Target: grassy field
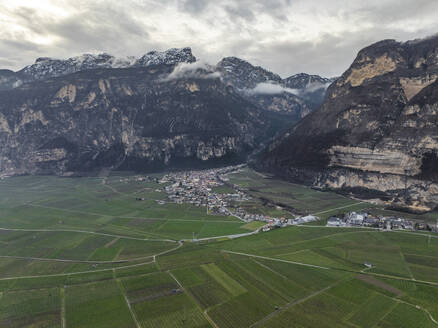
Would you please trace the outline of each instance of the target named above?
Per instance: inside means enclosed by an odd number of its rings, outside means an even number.
[[[295,214],[315,214],[324,219],[345,209],[357,210],[368,208],[372,205],[362,203],[332,192],[324,192],[312,189],[309,187],[278,180],[266,175],[258,173],[246,168],[237,173],[229,174],[230,183],[237,185],[246,190],[252,197],[252,199],[242,204],[245,209],[250,212],[274,216],[280,216],[291,217],[290,210]]]
[[[356,228],[329,228],[321,226],[295,226],[235,239],[221,238],[214,240],[191,242],[193,234],[198,238],[254,231],[261,226],[259,222],[244,223],[232,217],[207,215],[204,208],[173,204],[160,205],[155,201],[166,198],[159,183],[136,181],[130,175],[116,175],[105,178],[16,177],[0,181],[0,298],[0,327],[143,327],[390,327],[438,327],[438,280],[438,239],[436,235],[390,232]],[[280,181],[246,170],[230,176],[232,182],[248,189],[253,198],[243,205],[250,211],[291,217],[291,211],[319,214],[323,218],[343,209],[358,209],[370,206],[333,193],[326,193]],[[225,186],[217,192],[230,192]],[[366,268],[364,262],[373,264],[373,268]]]

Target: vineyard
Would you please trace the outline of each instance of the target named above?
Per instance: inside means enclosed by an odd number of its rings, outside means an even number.
[[[258,229],[259,223],[246,224],[233,217],[209,215],[201,208],[185,204],[158,204],[164,197],[159,182],[126,181],[128,176],[109,176],[103,184],[100,178],[17,177],[0,181],[0,327],[95,327],[99,328],[236,327],[438,327],[438,235],[356,228],[329,228],[322,226],[294,226],[234,239],[224,237],[211,240],[192,241],[192,236],[220,236]],[[325,209],[332,200],[337,206],[349,202],[344,197],[307,190],[248,172],[234,176],[232,181],[255,188],[251,192],[294,205],[301,204],[303,210]],[[255,211],[285,211],[272,208],[254,199],[243,205]],[[313,204],[317,196],[321,194],[321,203]],[[140,196],[146,200],[135,200]]]

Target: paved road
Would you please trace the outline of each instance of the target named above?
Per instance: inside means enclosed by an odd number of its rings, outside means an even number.
[[[109,271],[130,268],[137,267],[157,262],[156,261],[156,257],[167,254],[180,248],[183,244],[182,242],[178,242],[178,246],[174,248],[164,251],[154,255],[149,256],[148,258],[152,258],[152,261],[116,267],[117,268],[109,268],[94,270],[76,272],[64,273],[52,274],[42,275],[22,276],[6,277],[0,278],[0,281],[19,279],[45,278],[54,277],[85,274],[92,273],[104,272]]]
[[[83,233],[96,235],[112,237],[115,238],[126,239],[142,241],[161,242],[171,242],[176,243],[177,241],[176,240],[168,239],[155,239],[141,238],[133,237],[103,233],[91,231],[84,230],[62,229],[31,229],[11,228],[0,228],[0,230],[5,231],[10,231],[33,232],[66,232]]]
[[[25,205],[34,207],[38,207],[68,212],[74,213],[85,214],[96,216],[123,219],[127,219],[150,220],[170,221],[193,222],[203,222],[226,223],[232,223],[236,224],[238,221],[226,220],[207,220],[185,219],[178,219],[156,218],[139,217],[129,216],[123,216],[125,215],[116,216],[100,213],[84,211],[68,209],[64,209],[55,207],[31,203],[26,203]]]
[[[63,259],[53,258],[47,258],[33,257],[5,255],[0,255],[0,258],[21,259],[25,260],[46,261],[58,262],[71,263],[76,263],[97,264],[114,264],[125,263],[135,261],[135,259],[133,260],[129,260],[107,261],[101,261],[79,260]],[[154,256],[149,256],[152,257]]]

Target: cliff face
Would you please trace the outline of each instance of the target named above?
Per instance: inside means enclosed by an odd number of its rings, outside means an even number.
[[[354,190],[360,194],[365,192],[377,195],[389,202],[419,210],[427,210],[435,207],[438,202],[438,115],[438,37],[424,40],[402,43],[391,40],[383,41],[361,50],[353,64],[328,90],[322,107],[308,116],[281,138],[274,143],[264,155],[261,166],[279,174],[324,188],[345,189]]]
[[[150,170],[163,168],[228,163],[241,160],[265,137],[271,122],[264,118],[261,110],[242,98],[231,88],[223,84],[220,79],[201,70],[190,77],[168,79],[175,65],[159,64],[146,67],[115,69],[96,69],[31,83],[0,93],[0,174],[17,174],[36,173],[65,175],[91,173],[107,168]]]
[[[85,54],[67,59],[39,58],[34,63],[18,71],[0,70],[0,175],[21,174],[58,174],[63,175],[95,173],[104,168],[144,170],[157,170],[175,167],[211,166],[245,160],[247,155],[258,149],[280,130],[308,114],[314,108],[307,104],[304,91],[311,85],[311,91],[326,92],[326,80],[319,77],[302,74],[283,80],[278,75],[234,57],[225,58],[216,66],[205,65],[196,61],[190,48],[172,49],[162,52],[152,51],[139,58],[132,57],[118,58],[108,54]],[[267,84],[268,92],[259,91],[262,84]]]

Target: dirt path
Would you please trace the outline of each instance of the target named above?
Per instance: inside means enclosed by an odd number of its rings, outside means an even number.
[[[60,290],[61,302],[61,326],[62,328],[66,328],[66,312],[65,295],[65,288],[61,288]]]
[[[274,258],[244,253],[231,251],[225,250],[220,250],[223,252],[232,254],[245,256],[249,257],[262,259],[280,262],[294,264],[298,265],[303,266],[321,269],[328,270],[332,269],[328,267],[327,267],[309,264],[298,262],[291,261]]]
[[[97,232],[84,230],[61,229],[24,229],[18,228],[0,228],[0,231],[9,231],[32,232],[65,232],[82,233],[96,235],[116,238],[133,240],[144,241],[170,242],[176,243],[177,241],[176,240],[168,239],[155,239],[141,238],[125,236]]]
[[[303,266],[320,269],[329,270],[340,271],[348,273],[353,273],[360,274],[373,277],[379,277],[397,280],[403,281],[407,281],[417,283],[434,286],[438,286],[438,282],[434,282],[422,280],[412,280],[414,279],[390,275],[371,272],[364,272],[356,270],[348,269],[344,269],[333,267],[327,267],[298,262],[290,261],[277,258],[268,257],[245,253],[231,251],[222,249],[221,252],[245,256],[253,258],[266,259],[264,260],[274,261],[293,264]]]
[[[135,313],[131,306],[131,304],[127,296],[124,288],[120,280],[121,279],[116,279],[119,289],[121,293],[124,298],[131,315],[132,318],[135,323],[137,328],[141,328],[141,327],[138,321]]]
[[[323,214],[329,212],[340,209],[342,209],[358,205],[363,203],[367,203],[365,202],[360,202],[356,203],[340,207],[334,208],[327,210],[312,214],[316,216],[317,215]]]

